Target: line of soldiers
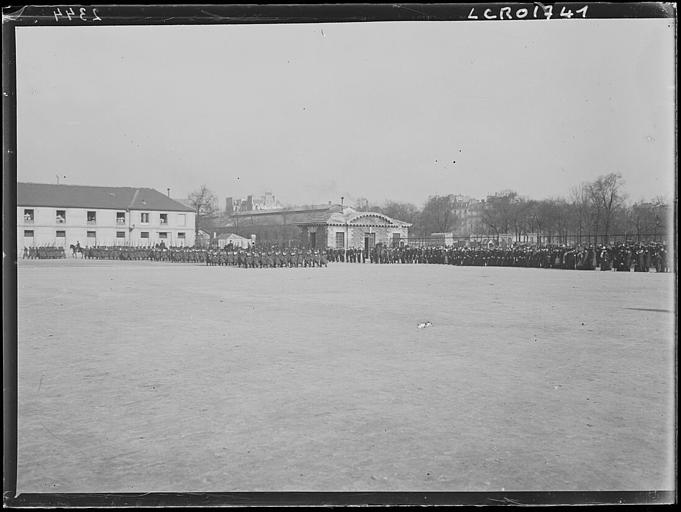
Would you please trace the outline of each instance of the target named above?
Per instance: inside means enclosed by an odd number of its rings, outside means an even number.
[[[114,246],[104,246],[82,247],[78,244],[72,247],[74,257],[80,257],[84,259],[105,260],[141,260],[186,263],[204,263],[208,265],[226,265],[247,268],[282,267],[328,267],[328,260],[325,251],[298,248],[286,249],[272,248],[268,249],[253,247],[246,249],[238,249],[230,245],[223,249],[210,249],[179,247],[166,247],[162,244],[152,247]],[[24,248],[24,258],[35,258],[58,257],[65,258],[65,252],[63,247]],[[54,254],[61,256],[50,256]]]
[[[381,264],[399,263],[422,264],[445,264],[465,266],[506,266],[584,270],[610,270],[647,272],[653,267],[658,272],[669,272],[668,252],[665,244],[656,242],[640,243],[627,242],[610,245],[569,247],[564,245],[552,245],[540,247],[523,245],[508,248],[490,247],[413,247],[409,246],[389,247],[379,244],[369,251],[369,262]],[[355,257],[343,257],[343,250],[329,249],[329,261],[340,262],[367,262],[361,250],[355,250]]]
[[[142,247],[120,246],[96,246],[94,247],[81,249],[84,259],[111,260],[142,260],[172,262],[183,263],[201,263],[205,262],[207,250],[198,248],[178,247]]]
[[[636,243],[628,242],[609,245],[572,247],[553,245],[541,247],[521,245],[508,248],[490,247],[414,247],[410,246],[390,247],[378,244],[366,254],[362,249],[352,248],[346,251],[337,249],[318,250],[295,248],[263,248],[253,247],[242,249],[229,246],[223,249],[204,249],[158,245],[154,247],[100,246],[82,248],[78,245],[74,247],[74,255],[79,254],[86,259],[111,260],[143,260],[233,266],[248,268],[279,267],[316,267],[327,266],[328,262],[369,263],[386,264],[392,263],[431,264],[445,264],[467,266],[506,266],[584,270],[609,270],[647,272],[653,267],[658,272],[670,272],[668,253],[665,243]],[[64,247],[24,247],[23,259],[53,259],[66,257]]]
[[[61,259],[66,258],[64,247],[43,246],[44,247],[24,247],[23,254],[23,259]]]
[[[78,244],[72,247],[72,256],[85,259],[106,260],[145,260],[190,263],[202,263],[206,261],[206,249],[179,247],[166,248],[162,246],[150,247],[116,246],[104,246],[82,247]],[[64,247],[25,247],[23,253],[23,259],[37,259],[66,258],[66,253]]]
[[[366,263],[366,255],[361,248],[348,248],[347,250],[332,248],[327,248],[326,253],[327,259],[332,262]]]
[[[261,249],[254,247],[247,249],[228,248],[224,249],[215,249],[208,251],[206,258],[206,265],[216,265],[235,266],[245,268],[319,267],[328,266],[327,254],[323,251],[318,250],[293,248],[289,249],[285,248],[281,249],[277,248]]]

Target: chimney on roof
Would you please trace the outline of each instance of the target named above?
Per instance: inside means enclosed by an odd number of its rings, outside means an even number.
[[[169,199],[170,197],[170,188],[167,188],[167,195]]]

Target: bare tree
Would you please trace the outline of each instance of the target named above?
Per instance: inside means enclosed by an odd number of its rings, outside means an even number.
[[[534,219],[531,210],[531,205],[529,201],[516,195],[510,202],[510,209],[511,223],[514,229],[515,240],[521,240],[521,236],[526,234],[534,230]]]
[[[570,191],[571,228],[573,235],[577,235],[580,243],[583,235],[591,236],[592,215],[591,206],[590,183],[583,183],[574,187]]]
[[[560,238],[565,227],[567,219],[565,219],[565,201],[561,199],[547,199],[540,201],[530,201],[531,205],[530,213],[532,220],[532,226],[542,238],[546,239],[549,243],[553,243],[553,239],[556,235]]]
[[[195,219],[195,239],[199,241],[199,229],[217,214],[218,210],[218,203],[216,195],[204,184],[197,190],[191,193],[188,198],[190,204],[194,209],[196,214]]]
[[[552,206],[552,214],[555,218],[554,224],[556,232],[558,236],[558,243],[568,243],[568,239],[571,213],[570,209],[571,207],[567,200],[560,198],[550,199]],[[548,242],[552,242],[550,238]]]
[[[622,192],[622,187],[624,183],[620,173],[610,173],[606,175],[600,176],[592,183],[588,187],[588,191],[591,201],[594,214],[594,222],[593,224],[595,229],[594,242],[597,243],[596,235],[601,225],[603,226],[603,232],[604,242],[607,243],[613,218],[616,211],[623,205],[624,199],[624,195]]]
[[[652,237],[656,239],[661,235],[666,235],[669,222],[669,209],[666,200],[662,197],[658,196],[650,202],[639,201],[627,208],[622,208],[626,213],[626,230],[634,233],[639,241],[643,237]]]
[[[539,238],[537,242],[541,242],[541,237],[546,237],[550,244],[552,236],[556,230],[555,225],[556,221],[555,208],[555,202],[551,200],[543,200],[539,201],[531,200],[528,203],[528,214],[529,228],[530,232],[536,232]]]
[[[449,232],[454,226],[457,219],[454,211],[455,203],[455,198],[452,194],[445,196],[430,196],[424,207],[419,219],[422,229],[425,234],[429,234],[435,232]]]
[[[481,219],[484,225],[486,225],[489,231],[498,238],[500,234],[508,234],[512,225],[515,229],[519,228],[520,218],[520,210],[517,206],[520,201],[517,193],[512,191],[505,191],[488,197],[481,211]]]
[[[420,213],[421,213],[416,205],[409,203],[405,203],[393,201],[387,201],[380,209],[381,213],[395,219],[414,224],[418,222]]]
[[[670,228],[673,224],[673,217],[672,219],[673,210],[670,208],[669,203],[665,197],[661,196],[656,196],[652,202],[655,215],[655,225],[654,236],[657,240],[658,235],[665,237],[670,236]]]

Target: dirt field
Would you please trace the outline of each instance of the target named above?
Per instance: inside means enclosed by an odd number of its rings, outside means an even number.
[[[674,488],[674,275],[426,265],[331,264],[327,269],[243,269],[140,262],[78,262],[69,260],[20,262],[18,280],[19,377],[18,488],[20,492],[363,490],[669,490]],[[417,329],[421,321],[433,322],[429,328]]]

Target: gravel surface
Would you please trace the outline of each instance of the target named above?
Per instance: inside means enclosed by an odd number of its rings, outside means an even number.
[[[322,491],[629,490],[674,488],[675,390],[674,275],[657,274],[413,265],[332,264],[322,269],[245,269],[145,262],[42,261],[18,263],[18,373],[19,377],[18,490],[22,492],[158,492],[318,490]]]

